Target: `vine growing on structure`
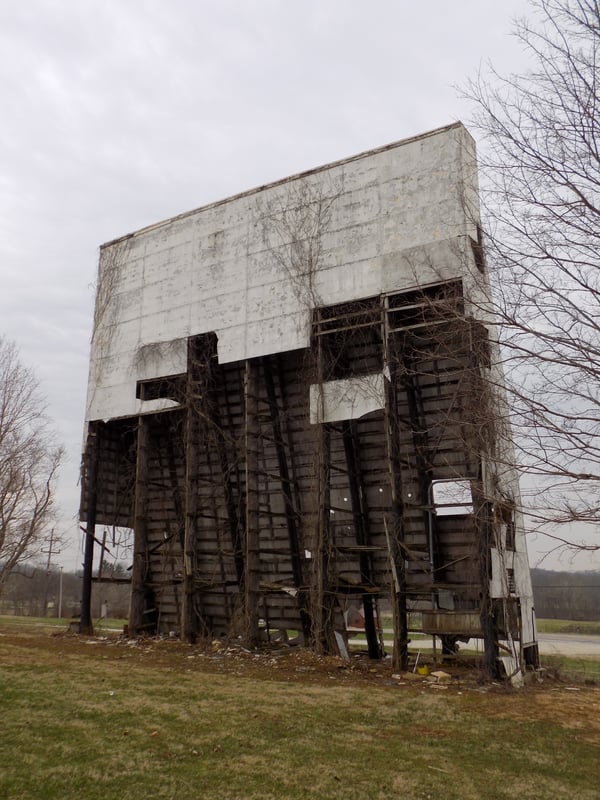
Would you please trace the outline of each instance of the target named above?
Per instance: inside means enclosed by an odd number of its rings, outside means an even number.
[[[118,290],[124,265],[127,261],[131,246],[131,241],[127,239],[104,246],[101,251],[98,275],[95,291],[96,298],[94,312],[92,336],[91,340],[94,363],[93,385],[100,383],[106,366],[106,360],[110,353],[116,325],[118,321],[122,298]]]
[[[257,202],[257,215],[261,225],[263,242],[270,256],[283,271],[288,278],[293,291],[301,306],[309,311],[322,304],[316,285],[316,276],[323,263],[323,236],[330,228],[334,205],[342,193],[341,185],[303,178],[288,185],[285,194],[269,201]]]
[[[316,179],[307,177],[288,184],[283,194],[257,204],[257,216],[262,227],[263,242],[270,257],[287,279],[300,309],[305,315],[305,323],[310,330],[313,311],[323,304],[317,283],[317,273],[323,268],[324,250],[323,238],[331,229],[334,207],[342,192],[341,183],[325,182],[319,175]],[[332,538],[327,533],[329,509],[329,481],[326,474],[329,467],[329,433],[325,424],[321,424],[316,448],[314,472],[318,493],[315,512],[315,521],[311,547],[314,552],[311,558],[312,589],[310,593],[313,628],[312,634],[316,651],[321,652],[331,650],[334,646],[331,628],[334,611],[333,597],[329,593]],[[323,355],[318,345],[315,353],[311,349],[307,367],[307,384],[323,384]],[[319,394],[320,412],[318,416],[324,420],[322,388]]]

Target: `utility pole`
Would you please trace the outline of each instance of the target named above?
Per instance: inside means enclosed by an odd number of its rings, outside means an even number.
[[[46,578],[44,588],[42,615],[45,619],[47,611],[48,592],[50,572],[52,556],[60,554],[60,550],[55,548],[55,529],[53,528],[50,533],[47,550],[42,548],[41,552],[47,554],[46,573]]]

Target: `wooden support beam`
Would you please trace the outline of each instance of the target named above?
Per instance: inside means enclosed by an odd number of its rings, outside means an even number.
[[[310,601],[312,621],[314,648],[318,654],[334,653],[337,649],[334,628],[334,596],[330,580],[330,560],[331,554],[330,525],[331,499],[330,495],[331,483],[331,426],[323,422],[316,425],[317,437],[316,468],[316,512],[314,546],[312,557],[313,570]],[[326,377],[326,351],[323,337],[312,342],[315,349],[315,369],[317,382],[321,387]],[[325,420],[323,390],[319,392],[320,407],[316,418]],[[317,308],[317,322],[320,312]]]
[[[311,622],[305,586],[304,563],[299,534],[299,519],[298,500],[294,492],[294,487],[290,477],[290,466],[288,462],[289,445],[285,440],[279,404],[276,396],[275,383],[270,360],[266,358],[263,362],[263,369],[264,379],[270,411],[274,442],[276,451],[279,470],[279,476],[284,504],[284,513],[290,546],[290,554],[294,584],[297,591],[297,600],[305,643],[311,639]],[[282,399],[284,390],[281,373],[277,375]]]
[[[315,426],[317,438],[315,471],[316,485],[314,494],[315,506],[315,522],[312,549],[312,573],[310,602],[314,649],[320,654],[335,652],[335,634],[333,624],[333,609],[334,599],[329,581],[330,563],[330,522],[331,500],[330,494],[331,462],[331,428],[323,421]],[[313,338],[314,365],[316,381],[321,388],[326,376],[326,344],[324,338]],[[317,414],[318,419],[324,420],[324,394],[322,390],[318,393],[320,407]],[[321,310],[316,309],[314,322],[319,323]]]
[[[386,439],[391,498],[389,525],[386,521],[386,530],[392,575],[392,587],[391,591],[393,619],[394,640],[393,665],[395,669],[406,670],[408,665],[408,634],[406,592],[406,578],[405,559],[401,547],[404,537],[404,524],[399,441],[398,419],[397,415],[398,363],[396,357],[388,355],[388,366],[390,370],[390,380],[386,386],[385,420],[386,424]]]
[[[431,490],[433,470],[429,459],[433,456],[433,450],[429,438],[426,418],[421,394],[419,377],[416,373],[414,354],[408,352],[408,348],[404,347],[402,353],[402,384],[406,395],[406,399],[409,415],[409,423],[414,449],[414,453],[418,479],[418,492],[417,503],[423,508],[423,526],[425,534],[425,540],[429,553],[429,565],[432,576],[440,566],[439,547],[436,519],[432,506]],[[432,596],[432,606],[436,608],[436,598]]]
[[[260,640],[259,626],[260,582],[258,489],[258,440],[259,430],[257,414],[258,406],[258,361],[247,360],[245,367],[244,386],[245,408],[246,495],[245,557],[244,572],[244,597],[245,635],[249,646],[256,646]]]
[[[91,613],[91,603],[93,560],[95,533],[97,497],[97,488],[99,453],[99,423],[90,421],[84,458],[84,470],[82,486],[82,501],[85,497],[86,511],[86,529],[83,570],[83,577],[82,598],[80,616],[79,633],[89,635],[94,634]]]
[[[100,556],[97,573],[97,578],[102,578],[102,572],[104,565],[104,559],[107,548],[106,544],[107,532],[104,528],[101,546]]]
[[[198,464],[201,394],[199,388],[201,368],[198,361],[201,354],[197,352],[196,342],[190,338],[188,345],[187,404],[185,431],[185,489],[184,494],[185,502],[183,548],[183,589],[181,613],[181,631],[183,640],[193,644],[197,640],[198,623],[195,611],[195,589],[196,547],[198,531]]]
[[[177,456],[175,450],[175,443],[179,444],[180,438],[178,431],[178,425],[174,422],[174,418],[179,423],[179,414],[175,418],[174,414],[169,421],[169,427],[166,436],[164,440],[167,458],[167,464],[169,479],[169,489],[172,497],[175,514],[176,533],[177,539],[183,551],[184,548],[185,530],[185,497],[181,498],[185,491],[180,485],[177,472]],[[186,426],[188,421],[186,416]]]
[[[143,632],[148,632],[147,622],[145,618],[147,589],[146,585],[148,568],[147,514],[149,473],[148,464],[149,418],[141,415],[138,419],[137,440],[136,473],[134,508],[134,549],[131,582],[131,593],[129,619],[129,629],[130,635],[135,636]]]
[[[499,677],[498,646],[499,635],[495,604],[490,592],[492,575],[491,554],[491,549],[494,543],[493,538],[493,513],[490,502],[484,498],[481,489],[477,488],[473,493],[474,497],[475,523],[478,536],[479,546],[480,581],[481,585],[480,592],[481,599],[480,616],[484,645],[484,661],[486,670],[490,678],[494,679]]]
[[[317,425],[318,431],[317,466],[317,524],[315,550],[313,554],[314,578],[312,593],[313,619],[313,633],[316,652],[320,654],[334,653],[336,649],[333,620],[334,612],[334,600],[332,588],[330,584],[330,550],[331,546],[330,535],[330,453],[331,437],[329,427],[325,422]]]
[[[366,497],[362,489],[362,479],[360,461],[360,445],[356,421],[350,420],[344,424],[342,432],[353,516],[356,541],[360,547],[368,546],[370,542],[369,529],[369,516]],[[374,597],[366,592],[363,596],[363,607],[365,623],[365,631],[370,658],[377,659],[382,657],[382,650],[375,617]],[[362,582],[367,585],[374,585],[374,580],[370,553],[362,549],[359,553],[359,563]]]
[[[241,587],[244,582],[244,574],[243,511],[240,520],[240,513],[238,509],[238,499],[234,494],[231,481],[233,473],[238,471],[237,463],[239,458],[235,453],[232,458],[228,454],[227,437],[233,435],[234,429],[231,418],[227,418],[227,427],[225,427],[220,407],[215,396],[212,376],[208,376],[210,380],[207,385],[209,411],[219,462],[223,493],[227,515],[230,536],[234,554],[235,570]],[[227,389],[226,385],[221,385],[222,395],[227,397]]]
[[[215,373],[217,369],[217,340],[214,332],[193,337],[188,340],[187,384],[186,391],[187,411],[185,429],[185,468],[183,550],[183,591],[181,613],[182,639],[193,643],[199,635],[208,635],[212,626],[203,609],[203,595],[206,585],[200,583],[198,571],[198,552],[200,536],[209,534],[219,538],[219,515],[215,495],[219,473],[223,479],[226,498],[228,488],[225,481],[226,467],[222,461],[227,458],[223,453],[223,435],[215,394]],[[199,522],[209,520],[213,523],[213,530],[201,526]],[[213,455],[218,458],[219,467],[213,468]],[[223,552],[219,543],[218,554],[222,558]],[[221,570],[221,584],[226,580]],[[201,474],[203,468],[209,475]]]
[[[470,434],[465,431],[463,435],[464,441],[465,459],[476,463],[477,480],[470,482],[473,498],[474,522],[478,542],[480,593],[480,616],[484,645],[484,661],[486,670],[490,678],[495,679],[500,676],[499,651],[499,627],[497,603],[491,596],[492,565],[491,550],[495,545],[493,504],[486,489],[485,460],[494,450],[493,419],[489,396],[485,390],[485,381],[482,382],[480,356],[471,346],[470,333],[464,326],[461,333],[469,335],[464,343],[470,372],[468,407],[470,418],[480,422]]]

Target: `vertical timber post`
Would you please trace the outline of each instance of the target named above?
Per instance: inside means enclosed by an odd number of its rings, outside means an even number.
[[[469,327],[461,329],[469,335],[466,342],[470,359],[471,381],[471,396],[474,406],[471,410],[472,418],[479,423],[476,427],[477,435],[473,443],[478,460],[477,473],[477,481],[472,482],[472,490],[475,527],[478,541],[480,596],[480,621],[484,645],[484,664],[486,672],[492,680],[500,676],[499,659],[499,635],[496,603],[491,595],[492,565],[492,549],[495,545],[494,540],[494,513],[493,504],[490,498],[490,481],[487,471],[487,461],[494,451],[495,439],[493,427],[490,423],[490,398],[484,394],[485,382],[482,377],[479,353],[471,346],[472,338]],[[483,419],[488,424],[480,424]]]
[[[248,359],[245,365],[244,387],[245,407],[246,498],[246,550],[244,584],[245,633],[248,644],[253,647],[259,643],[259,606],[260,598],[259,525],[258,492],[258,383],[257,375],[258,362]]]
[[[303,634],[305,643],[310,641],[312,629],[310,615],[307,602],[306,587],[304,583],[304,572],[298,525],[300,516],[297,510],[298,501],[294,496],[294,489],[288,463],[288,458],[281,417],[276,394],[270,359],[263,359],[263,369],[266,392],[271,412],[271,418],[281,484],[290,549],[292,572],[296,590]],[[282,402],[284,389],[282,376],[279,374],[279,383]],[[293,466],[293,456],[289,463]]]
[[[93,627],[91,615],[91,604],[93,557],[95,538],[95,532],[97,501],[97,487],[99,452],[99,440],[98,423],[90,422],[84,459],[84,485],[82,489],[82,495],[86,500],[86,530],[83,569],[83,580],[79,630],[80,634],[93,635]]]
[[[314,615],[313,626],[316,650],[320,654],[332,652],[334,648],[334,636],[332,622],[333,606],[329,583],[330,507],[330,432],[328,426],[325,422],[320,422],[318,426],[319,438],[318,448],[317,529],[316,551],[314,555],[315,571],[315,580],[313,600],[314,604]]]
[[[362,491],[362,478],[359,457],[359,445],[356,421],[352,420],[343,424],[342,433],[345,453],[353,515],[356,540],[359,546],[369,546],[369,517],[366,499]],[[373,659],[378,659],[382,657],[382,651],[379,639],[374,610],[373,594],[366,593],[362,595],[365,626],[365,632],[367,641],[369,657]],[[359,558],[361,581],[365,584],[373,584],[373,576],[369,552],[360,551]]]
[[[384,344],[386,355],[386,362],[390,372],[390,379],[386,386],[385,419],[387,452],[390,483],[391,501],[390,527],[386,527],[392,575],[392,603],[394,638],[393,665],[395,669],[407,670],[408,665],[408,630],[405,557],[399,546],[404,538],[404,524],[397,410],[398,406],[396,394],[398,390],[398,378],[397,374],[398,360],[394,353],[390,352],[387,329],[387,321],[384,320]]]
[[[147,562],[148,557],[147,532],[148,483],[149,479],[148,459],[149,420],[147,416],[138,416],[134,513],[134,545],[129,622],[129,631],[132,636],[136,636],[143,632],[145,620],[144,615],[145,610],[146,582],[148,569]]]
[[[476,499],[476,523],[479,536],[480,590],[481,599],[480,618],[484,644],[484,659],[485,669],[489,677],[493,679],[499,677],[499,669],[498,658],[499,654],[498,641],[499,636],[494,601],[491,596],[490,585],[492,575],[491,554],[491,549],[493,542],[493,528],[491,503],[479,495]]]
[[[392,582],[394,643],[393,666],[397,669],[406,670],[408,665],[408,628],[406,594],[406,575],[404,554],[400,550],[399,543],[403,538],[403,522],[401,488],[399,477],[400,466],[397,451],[397,432],[393,414],[389,414],[387,435],[388,439],[388,453],[390,476],[391,502],[390,528],[388,532],[389,547],[392,570]]]
[[[181,615],[181,625],[182,639],[189,643],[194,643],[197,637],[198,629],[195,611],[195,579],[198,508],[198,468],[199,422],[198,404],[202,398],[198,397],[199,391],[198,371],[199,367],[197,345],[194,339],[189,339],[188,343],[186,408],[185,449],[185,510],[183,558],[183,591]]]
[[[329,551],[330,545],[330,487],[331,433],[325,419],[325,405],[323,388],[324,376],[324,359],[322,337],[317,338],[317,381],[319,388],[317,432],[318,432],[317,459],[317,498],[316,543],[314,558],[313,615],[313,628],[316,653],[329,653],[335,651],[335,637],[333,627],[333,600],[329,581],[330,561]]]

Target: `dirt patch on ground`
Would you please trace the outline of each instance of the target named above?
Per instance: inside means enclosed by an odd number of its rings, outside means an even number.
[[[486,703],[485,713],[489,716],[521,721],[551,722],[569,730],[577,731],[579,738],[595,745],[600,745],[600,689],[550,685],[533,691],[529,690],[513,694],[509,702],[503,702],[500,708],[495,697],[491,703]]]

